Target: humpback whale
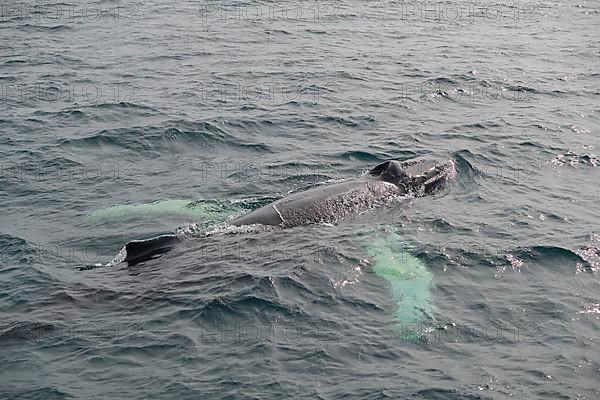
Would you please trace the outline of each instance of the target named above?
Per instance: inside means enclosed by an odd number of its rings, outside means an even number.
[[[391,199],[401,197],[421,197],[433,194],[439,191],[447,180],[456,174],[453,161],[420,160],[404,161],[389,160],[379,164],[360,177],[333,184],[320,186],[302,192],[294,193],[233,220],[228,223],[237,226],[260,224],[283,229],[314,223],[329,223],[334,224],[350,214],[356,214],[384,204]],[[170,250],[187,238],[177,235],[164,235],[144,240],[135,240],[126,244],[112,264],[124,261],[131,265],[153,258]]]

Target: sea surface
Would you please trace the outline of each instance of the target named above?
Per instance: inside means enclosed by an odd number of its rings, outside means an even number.
[[[600,399],[600,140],[600,4],[596,1],[305,1],[291,2],[147,0],[141,1],[58,2],[1,0],[0,17],[0,399]],[[402,201],[329,225],[209,236],[134,267],[123,265],[79,271],[78,267],[110,261],[128,241],[191,229],[208,229],[291,192],[356,177],[386,159],[445,158],[454,161],[458,174],[438,195]],[[419,260],[431,274],[434,315],[424,319],[418,336],[402,335],[402,329],[415,321],[396,321],[389,283],[373,272],[368,245],[393,231],[402,241],[405,253]]]

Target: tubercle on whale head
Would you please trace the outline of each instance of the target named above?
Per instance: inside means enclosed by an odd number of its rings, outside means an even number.
[[[451,160],[441,163],[425,173],[424,173],[421,184],[425,194],[432,194],[442,189],[448,180],[456,178],[457,173],[455,163]]]

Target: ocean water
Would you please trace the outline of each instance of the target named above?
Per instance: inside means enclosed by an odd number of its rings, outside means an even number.
[[[410,399],[596,399],[600,397],[600,233],[600,161],[598,157],[600,118],[600,7],[596,1],[322,1],[318,2],[110,1],[68,3],[26,0],[0,2],[0,398],[13,399],[197,399]],[[439,195],[403,201],[344,220],[335,226],[313,225],[289,229],[212,236],[188,243],[159,258],[137,265],[78,271],[79,266],[110,261],[127,241],[194,227],[206,229],[297,190],[358,176],[383,160],[434,157],[454,160],[458,174]],[[390,282],[377,275],[371,246],[392,233],[402,242],[394,260],[417,266],[429,280],[431,312],[420,321],[399,319]]]

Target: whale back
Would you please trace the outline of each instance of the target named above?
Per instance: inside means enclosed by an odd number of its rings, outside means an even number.
[[[253,211],[230,222],[233,225],[248,225],[252,224],[279,225],[283,223],[287,226],[301,225],[305,223],[322,221],[332,222],[345,214],[345,210],[349,208],[350,203],[354,204],[360,198],[369,195],[374,199],[364,201],[374,202],[376,197],[384,194],[372,190],[377,190],[368,183],[379,183],[374,179],[357,178],[328,185],[319,186],[305,191],[293,193],[273,203]]]
[[[433,193],[439,186],[444,175],[441,168],[444,164],[433,160],[415,160],[402,162],[394,160],[390,160],[379,164],[363,176],[353,179],[328,185],[320,186],[301,192],[294,193],[230,222],[233,225],[246,225],[255,224],[288,226],[295,226],[313,222],[328,222],[333,223],[351,212],[359,212],[386,201],[389,197],[410,193],[418,197]]]

